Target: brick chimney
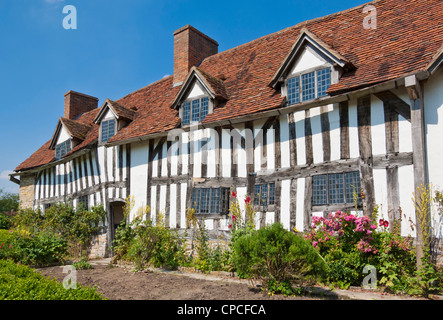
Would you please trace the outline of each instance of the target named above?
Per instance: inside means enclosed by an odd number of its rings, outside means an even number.
[[[198,66],[201,62],[205,58],[218,53],[218,43],[214,40],[207,36],[190,25],[187,25],[173,32],[174,38],[174,75],[173,84],[174,86],[179,85],[183,82],[192,66]]]
[[[92,110],[98,107],[98,98],[87,95],[70,90],[64,95],[65,99],[64,106],[64,118],[67,118],[73,120],[77,119],[80,115],[84,113]]]

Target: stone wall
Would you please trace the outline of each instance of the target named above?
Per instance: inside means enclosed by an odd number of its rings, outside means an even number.
[[[34,183],[35,178],[34,174],[29,174],[31,175],[24,175],[20,177],[20,186],[19,191],[20,205],[20,209],[32,208],[33,207],[34,197],[34,193],[35,187]]]
[[[107,239],[108,235],[105,231],[104,233],[100,233],[96,235],[91,236],[91,243],[89,248],[88,249],[88,258],[92,259],[108,257],[109,253]]]

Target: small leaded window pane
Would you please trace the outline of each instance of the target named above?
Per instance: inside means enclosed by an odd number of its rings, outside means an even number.
[[[327,175],[318,175],[313,177],[313,192],[312,201],[313,205],[322,205],[327,204]]]
[[[346,202],[349,203],[353,203],[354,201],[353,195],[354,191],[354,187],[357,194],[359,204],[361,201],[361,194],[360,190],[361,190],[360,176],[359,172],[350,172],[345,174],[345,178],[346,198]]]
[[[318,70],[317,73],[317,89],[318,93],[317,96],[320,97],[325,96],[327,95],[326,91],[327,91],[330,85],[330,73],[331,73],[329,68],[324,68],[326,69]]]
[[[275,183],[271,183],[270,185],[269,183],[269,205],[271,205],[275,204]]]
[[[208,105],[209,101],[208,97],[205,97],[201,99],[201,106],[200,117],[200,121],[201,121],[205,118],[208,113]]]
[[[183,105],[183,124],[190,124],[190,102],[185,102]]]
[[[101,138],[101,142],[107,142],[115,133],[115,119],[111,119],[109,120],[103,121],[101,125],[102,125]]]
[[[67,140],[57,145],[56,146],[55,151],[56,155],[56,159],[61,159],[61,157],[62,157],[70,151],[71,151],[71,145],[70,140]]]
[[[255,188],[254,193],[254,200],[253,204],[255,205],[259,205],[260,203],[260,199],[261,185],[255,185],[254,190]]]
[[[302,100],[305,101],[315,99],[315,72],[311,72],[302,75]]]
[[[211,213],[219,213],[220,211],[220,189],[218,188],[211,190]]]
[[[206,188],[202,188],[201,191],[201,195],[200,212],[198,213],[209,213],[209,197],[210,189]]]
[[[226,214],[229,209],[229,188],[194,188],[192,191],[192,207],[197,214],[210,214],[208,213],[217,214]]]
[[[192,101],[192,121],[194,122],[198,122],[200,118],[200,99],[197,99]]]
[[[84,209],[89,210],[89,198],[86,194],[85,196],[82,196],[78,198],[78,204],[79,206],[83,206]]]
[[[343,174],[339,173],[341,174],[329,174],[328,176],[329,198],[329,204],[333,204],[344,203],[345,198],[344,197],[344,185]]]
[[[299,77],[295,77],[295,78],[288,79],[287,83],[288,89],[287,87],[288,99],[288,103],[290,104],[294,104],[300,102],[300,84]]]

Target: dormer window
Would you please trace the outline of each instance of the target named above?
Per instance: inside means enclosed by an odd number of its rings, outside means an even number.
[[[115,133],[115,126],[116,124],[115,119],[110,119],[108,120],[102,121],[101,126],[101,140],[99,140],[103,143],[107,142]]]
[[[57,160],[61,159],[62,157],[70,151],[71,151],[71,141],[69,140],[67,140],[63,142],[56,145],[55,149],[56,157]]]
[[[327,95],[326,91],[329,87],[331,83],[331,68],[322,68],[322,69],[300,74],[290,78],[287,81],[287,91],[288,103],[289,105],[297,103],[311,100],[322,97]]]
[[[196,122],[202,121],[207,115],[209,110],[209,97],[200,97],[202,98],[195,99],[188,101],[183,102],[183,125],[189,125],[191,121]]]

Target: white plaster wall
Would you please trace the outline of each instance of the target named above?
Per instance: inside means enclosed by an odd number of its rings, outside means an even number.
[[[443,191],[443,171],[442,167],[443,151],[442,145],[443,131],[443,90],[442,86],[443,82],[443,68],[441,67],[435,74],[430,77],[424,86],[424,95],[426,134],[426,143],[428,171],[428,180],[433,186],[434,190],[438,190]],[[443,216],[439,214],[438,207],[434,205],[431,211],[431,222],[433,229],[435,235],[443,239]]]
[[[284,168],[290,167],[290,156],[289,135],[289,128],[288,117],[287,115],[284,115],[280,116],[280,138],[281,160],[281,167]]]
[[[373,169],[373,176],[375,196],[375,202],[379,207],[379,218],[388,219],[388,203],[387,194],[388,196],[387,189],[387,178],[386,169]]]
[[[313,53],[311,49],[309,47],[305,47],[305,48],[297,59],[290,73],[290,75],[296,74],[304,71],[308,69],[313,68],[320,66],[325,65],[326,62],[317,55]]]
[[[323,146],[322,134],[321,125],[321,116],[320,118],[321,107],[310,108],[310,116],[311,126],[312,138],[313,160],[314,163],[318,163],[323,162],[324,157]]]
[[[205,94],[205,93],[201,86],[198,82],[199,81],[195,81],[189,93],[185,98],[185,100],[187,99],[191,99]]]
[[[348,113],[349,119],[349,150],[350,158],[356,158],[360,156],[359,149],[358,132],[357,109],[356,100],[354,99],[349,101]]]
[[[187,187],[187,183],[181,183],[181,187],[180,188],[181,192],[180,199],[181,203],[180,208],[181,208],[180,217],[180,226],[181,228],[185,228],[186,226],[186,197]]]
[[[386,135],[384,115],[384,109],[383,102],[373,95],[371,95],[371,129],[372,147],[372,151],[373,155],[386,154]]]
[[[263,119],[255,121],[254,122],[254,138],[256,139],[256,143],[254,151],[254,168],[255,172],[257,172],[261,171],[261,166],[263,159],[263,145],[262,147],[263,139],[263,132],[261,129],[266,121]]]
[[[415,231],[412,230],[409,220],[410,218],[415,224],[415,209],[412,200],[414,189],[414,179],[413,166],[412,165],[408,166],[403,166],[398,168],[398,174],[400,182],[399,184],[400,188],[399,192],[400,196],[400,204],[402,211],[401,236],[406,236],[410,235],[415,237],[416,235]]]
[[[131,155],[130,180],[130,188],[131,196],[134,196],[135,204],[134,202],[134,207],[131,213],[131,218],[135,214],[136,210],[147,205],[151,205],[146,203],[147,183],[147,167],[149,150],[147,141],[143,143],[136,143],[132,144],[130,149]]]
[[[56,144],[58,144],[66,141],[67,140],[71,139],[71,137],[67,130],[65,129],[63,125],[62,124],[61,129]]]
[[[177,184],[171,184],[170,187],[170,200],[169,223],[169,227],[172,228],[176,228],[177,218],[177,201],[180,201],[180,198],[178,198],[177,193]]]
[[[298,178],[297,181],[297,191],[296,212],[296,229],[299,231],[305,231],[304,228],[303,224],[304,216],[304,198],[305,182],[305,178]]]
[[[329,105],[333,108],[330,108],[328,113],[330,129],[330,151],[331,161],[338,160],[340,159],[341,155],[340,132],[340,124],[339,107],[337,103],[333,105]]]
[[[306,164],[306,154],[305,131],[305,126],[304,122],[305,116],[305,111],[298,111],[294,113],[294,119],[296,131],[296,138],[297,160],[297,165],[301,165]]]
[[[230,173],[231,167],[231,160],[230,139],[230,131],[228,130],[223,129],[222,132],[222,162],[222,173],[223,177],[230,177],[231,171]]]
[[[281,187],[280,208],[280,220],[282,224],[286,229],[290,229],[290,189],[291,181],[290,179],[286,179],[281,181]]]

